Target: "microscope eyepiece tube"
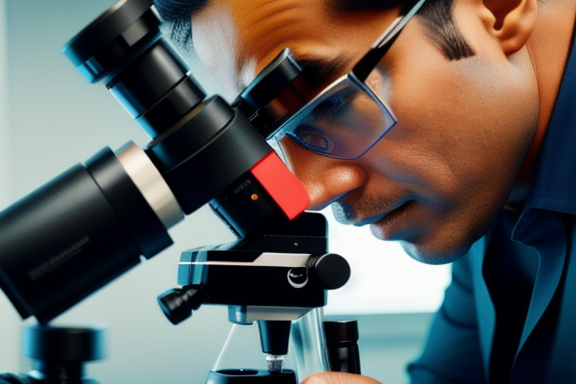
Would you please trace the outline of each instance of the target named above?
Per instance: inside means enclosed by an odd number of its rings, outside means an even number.
[[[149,258],[169,246],[172,242],[163,223],[120,162],[110,149],[104,149],[84,164],[78,164],[0,213],[0,286],[23,318],[33,315],[42,323],[47,322],[104,285],[112,279],[139,263],[141,254]]]

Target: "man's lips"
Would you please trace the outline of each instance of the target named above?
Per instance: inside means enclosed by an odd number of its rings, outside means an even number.
[[[407,225],[406,218],[408,211],[414,206],[415,202],[413,200],[409,200],[403,202],[398,206],[385,214],[375,218],[370,225],[371,231],[375,237],[384,240],[393,240],[399,237],[400,233],[410,229]],[[405,236],[401,236],[403,240]]]
[[[400,209],[411,200],[407,198],[403,199],[397,201],[391,208],[385,210],[385,212],[378,215],[363,218],[363,219],[356,220],[352,223],[354,226],[358,226],[371,225],[379,222],[393,214]]]

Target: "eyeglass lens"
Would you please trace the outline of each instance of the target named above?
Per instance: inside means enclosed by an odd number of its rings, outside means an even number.
[[[375,144],[396,122],[395,118],[386,106],[381,102],[376,93],[365,84],[354,79],[353,74],[342,78],[309,104],[288,122],[282,129],[283,134],[291,138],[308,149],[332,157],[347,159],[353,159],[361,156]]]

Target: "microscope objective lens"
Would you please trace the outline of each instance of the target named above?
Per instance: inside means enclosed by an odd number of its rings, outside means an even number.
[[[268,366],[268,370],[273,373],[276,372],[281,372],[282,370],[282,366],[285,359],[285,356],[281,355],[268,355],[267,354],[266,359]]]

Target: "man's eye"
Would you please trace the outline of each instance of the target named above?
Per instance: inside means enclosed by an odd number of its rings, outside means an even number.
[[[331,152],[333,145],[329,138],[321,131],[313,127],[302,125],[293,131],[292,135],[298,141],[302,143],[306,147],[319,151],[327,153]]]

